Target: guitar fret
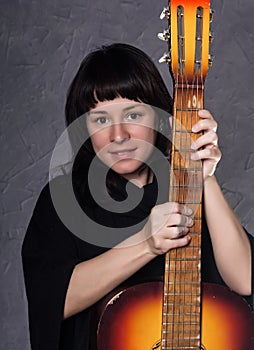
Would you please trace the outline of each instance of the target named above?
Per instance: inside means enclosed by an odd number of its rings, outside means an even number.
[[[200,172],[202,171],[202,167],[201,166],[197,167],[199,166],[193,167],[187,167],[189,168],[178,166],[179,167],[175,166],[170,169],[174,171],[176,170],[177,171],[183,170],[181,171],[189,172],[186,174],[190,176],[189,173],[191,172],[196,172],[196,171]]]
[[[200,256],[197,257],[195,258],[196,257],[192,258],[185,257],[179,258],[173,258],[169,260],[171,261],[179,261],[186,262],[184,261],[195,262],[198,260],[199,260]],[[174,269],[173,271],[175,271]],[[189,270],[188,271],[189,273]]]
[[[200,201],[178,201],[178,203],[183,204],[193,204],[197,205],[200,204]]]
[[[193,312],[189,313],[184,313],[184,316],[200,316],[200,313],[198,312]],[[177,313],[179,314],[175,313],[167,313],[167,316],[172,316],[170,317],[178,316],[182,316],[182,313]],[[166,325],[170,323],[171,322],[163,322],[163,326],[164,324]]]
[[[192,322],[194,321],[186,322],[177,322],[173,321],[175,322],[167,322],[162,324],[165,326],[165,327],[175,325],[191,326],[190,325],[196,326],[200,326],[200,322]]]
[[[173,349],[171,345],[169,345],[170,347],[167,346],[167,347],[162,346],[162,350],[186,350],[184,349],[189,350],[200,350],[200,347],[196,345],[193,346],[189,345],[184,346],[180,345],[182,346],[175,345]]]
[[[194,324],[190,324],[190,329],[192,325],[194,329],[182,330],[181,329],[180,333],[178,329],[174,331],[175,330],[164,330],[163,333],[166,334],[179,334],[179,333],[184,336],[184,335],[189,334],[191,335],[187,338],[190,340],[191,339],[197,339],[197,338],[196,334],[199,333],[199,329],[195,328],[200,324],[198,323]],[[182,338],[181,340],[183,340]]]
[[[174,185],[170,186],[173,188],[188,189],[198,189],[203,188],[203,186],[198,184],[196,185],[180,184],[178,185]]]
[[[201,109],[199,108],[182,108],[176,107],[176,111],[182,111],[186,112],[184,111],[189,112],[197,112]]]
[[[186,153],[192,153],[196,152],[192,149],[188,148],[180,148],[176,147],[178,148],[173,148],[173,151],[176,153],[182,152],[181,153],[183,152]]]
[[[192,130],[190,129],[184,128],[186,129],[173,129],[175,130],[172,132],[177,133],[183,134],[181,133],[186,134],[191,134],[192,132]]]
[[[184,306],[193,307],[198,307],[200,306],[200,302],[195,301],[197,302],[192,301],[194,302],[184,303]],[[176,302],[172,303],[168,303],[167,306],[183,306],[183,303],[181,302]],[[168,315],[168,312],[164,312],[163,315],[166,316]],[[174,314],[177,315],[177,313]]]
[[[187,270],[189,271],[183,271],[179,269],[169,269],[169,272],[172,273],[190,274],[197,273],[197,271],[193,269]]]
[[[186,293],[188,292],[176,292],[170,293],[169,291],[168,296],[188,296],[199,297],[201,294],[201,292],[197,293],[193,292]]]
[[[189,281],[191,282],[185,281],[176,281],[172,282],[170,281],[166,284],[171,285],[175,285],[173,284],[178,285],[185,285],[183,286],[188,285],[199,285],[199,281],[197,282]],[[168,295],[168,293],[163,293],[166,295]]]
[[[187,317],[196,318],[200,316],[200,311],[198,312],[184,312],[184,316],[183,317],[183,312],[178,312],[180,313],[175,312],[171,314],[168,313],[162,314],[167,317],[170,316],[171,316],[171,319],[175,318],[179,317],[178,318],[182,317],[184,319],[185,317],[185,320],[180,323],[192,323],[192,321],[187,321],[186,319]],[[193,305],[191,306],[195,306],[196,309],[199,309],[200,307],[200,303],[196,304],[198,305]],[[164,306],[171,306],[174,304],[164,304]],[[165,324],[169,324],[166,321],[162,323]],[[186,306],[185,304],[180,304],[184,307],[183,308]]]
[[[190,88],[192,89],[196,88],[194,89],[199,89],[203,90],[204,89],[204,85],[202,84],[198,85],[200,84],[194,84],[186,83],[182,84],[180,83],[176,83],[175,85],[176,89],[187,90],[187,92]]]

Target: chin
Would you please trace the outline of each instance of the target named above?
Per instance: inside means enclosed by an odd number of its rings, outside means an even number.
[[[112,166],[111,169],[120,175],[124,176],[125,175],[129,175],[137,173],[140,168],[144,163],[140,161],[131,159],[129,160],[119,161]]]

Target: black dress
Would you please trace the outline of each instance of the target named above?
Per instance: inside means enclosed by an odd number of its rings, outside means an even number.
[[[91,237],[91,231],[96,229],[87,225],[83,225],[84,234],[88,231],[89,243],[71,232],[59,218],[53,205],[48,184],[44,188],[40,195],[35,208],[23,243],[22,254],[25,282],[28,302],[30,336],[32,350],[93,350],[91,343],[92,335],[94,331],[91,326],[92,307],[85,310],[63,321],[63,312],[66,293],[71,275],[76,264],[94,257],[106,251],[108,248],[93,244]],[[129,230],[128,235],[137,232],[137,227],[142,227],[153,206],[157,203],[162,203],[167,192],[162,193],[157,199],[157,182],[145,186],[141,202],[133,209],[126,213],[113,213],[107,209],[103,209],[94,202],[90,201],[87,211],[87,216],[108,227],[114,227],[113,235],[117,234],[119,228],[125,227],[134,228]],[[202,281],[223,284],[215,264],[210,238],[206,224],[203,219],[202,240]],[[159,256],[146,265],[125,282],[133,284],[147,280],[162,278],[164,269],[164,256]],[[60,177],[53,181],[64,196],[63,202],[68,196],[66,182],[66,177]],[[118,189],[115,200],[120,201],[126,197],[126,180],[121,178],[118,185]],[[139,188],[129,183],[129,190],[139,195]],[[75,213],[68,209],[67,214],[75,221]],[[253,236],[249,236],[252,247],[252,257],[254,250]]]

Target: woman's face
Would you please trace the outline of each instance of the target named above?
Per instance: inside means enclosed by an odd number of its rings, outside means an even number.
[[[137,180],[140,184],[144,184],[147,173],[147,169],[141,172],[140,169],[152,153],[156,138],[156,134],[158,119],[153,109],[148,105],[120,97],[110,101],[98,102],[95,108],[91,109],[88,114],[86,119],[87,127],[95,153],[108,167],[130,180]]]

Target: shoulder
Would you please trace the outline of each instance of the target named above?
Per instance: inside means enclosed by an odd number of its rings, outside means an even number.
[[[58,214],[56,208],[54,197],[58,197],[54,193],[58,193],[59,200],[66,201],[66,191],[65,191],[67,179],[66,176],[60,176],[48,182],[41,190],[35,205],[28,227],[27,232],[31,231],[38,232],[42,230],[47,234],[55,228],[63,230],[64,225],[60,219]],[[60,195],[63,194],[65,193],[65,195]]]
[[[69,177],[67,176],[59,176],[51,180],[42,188],[40,192],[34,208],[33,215],[41,213],[41,214],[45,211],[48,213],[54,209],[54,201],[55,203],[54,197],[57,193],[62,200],[67,196],[66,190],[68,181],[69,181]]]

